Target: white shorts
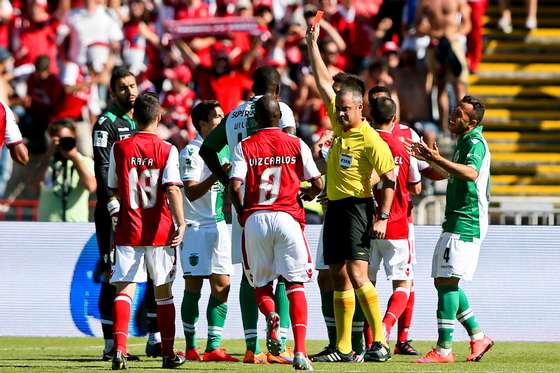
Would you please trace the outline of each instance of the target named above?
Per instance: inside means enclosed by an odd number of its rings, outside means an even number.
[[[214,225],[201,227],[197,226],[193,226],[187,227],[180,253],[181,260],[184,276],[209,276],[212,274],[218,274],[229,275],[233,274],[233,268],[231,258],[231,240],[227,225],[224,220]]]
[[[411,250],[412,263],[413,265],[417,263],[415,247],[415,228],[414,223],[410,222],[408,224],[409,230],[409,234],[408,238]]]
[[[385,272],[388,280],[412,280],[414,277],[412,259],[412,250],[408,239],[390,240],[383,240],[375,239],[372,248],[370,255],[369,269],[368,273],[371,280],[375,282],[377,273],[380,269],[381,261],[383,261]]]
[[[262,287],[281,276],[289,282],[307,282],[311,280],[313,273],[311,256],[300,224],[288,213],[273,211],[260,211],[250,215],[245,224],[244,231],[244,269],[251,284],[256,287]]]
[[[138,283],[147,281],[147,276],[148,272],[155,286],[160,286],[174,281],[176,269],[176,249],[169,246],[138,246],[134,247],[130,246],[117,246],[115,252],[115,263],[112,268],[111,283],[120,282],[131,282]]]
[[[443,232],[438,241],[433,255],[432,268],[432,278],[448,278],[453,277],[471,281],[477,266],[481,243],[480,239],[474,239],[473,242],[466,242],[459,239],[460,235],[447,232]]]
[[[328,270],[329,266],[324,263],[323,248],[323,227],[322,225],[318,243],[315,262],[315,269],[318,270]]]
[[[231,246],[231,258],[233,264],[242,264],[242,247],[243,227],[240,226],[237,219],[237,215],[235,209],[232,209],[232,215]]]

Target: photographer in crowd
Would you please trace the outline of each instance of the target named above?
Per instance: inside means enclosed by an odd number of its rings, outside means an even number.
[[[95,179],[93,160],[79,153],[76,146],[76,130],[72,121],[62,120],[51,124],[48,129],[48,133],[51,139],[51,154],[49,162],[41,188],[39,202],[39,221],[87,222],[89,214],[88,204],[90,193],[95,192],[97,184]]]

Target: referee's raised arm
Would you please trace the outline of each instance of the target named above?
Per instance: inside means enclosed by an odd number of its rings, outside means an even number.
[[[335,90],[332,88],[333,80],[321,56],[317,42],[320,31],[320,27],[317,23],[316,25],[310,25],[307,30],[306,37],[308,53],[311,64],[313,75],[317,85],[320,94],[327,107],[331,104],[335,98]]]

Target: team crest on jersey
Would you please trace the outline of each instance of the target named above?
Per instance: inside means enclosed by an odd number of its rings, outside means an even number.
[[[189,262],[191,266],[196,266],[199,262],[199,256],[196,254],[191,254],[189,257]]]

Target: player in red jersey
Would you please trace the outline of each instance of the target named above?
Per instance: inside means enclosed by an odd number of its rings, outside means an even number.
[[[410,199],[409,190],[418,191],[416,187],[420,182],[420,175],[416,172],[412,163],[410,154],[398,137],[393,134],[395,123],[396,105],[393,100],[387,97],[375,97],[370,102],[370,113],[377,131],[390,148],[397,166],[395,171],[397,178],[394,200],[388,216],[379,216],[378,219],[388,219],[387,230],[384,240],[375,240],[370,262],[370,279],[374,282],[382,260],[388,279],[392,280],[394,291],[390,299],[383,321],[387,338],[393,326],[406,309],[413,277],[413,252],[409,240],[409,230],[408,219],[410,208]],[[380,191],[376,191],[376,198]]]
[[[20,164],[25,166],[29,162],[29,157],[27,148],[23,142],[22,136],[12,111],[6,103],[0,101],[0,154],[2,151],[2,146],[6,143],[13,160]]]
[[[116,198],[110,201],[112,216],[115,222],[115,262],[111,279],[117,290],[117,295],[113,306],[115,351],[112,362],[112,370],[127,369],[127,341],[132,299],[134,295],[136,282],[146,282],[148,271],[154,284],[157,307],[157,319],[162,339],[163,368],[174,368],[185,362],[185,357],[175,352],[173,348],[175,332],[175,310],[171,287],[176,271],[176,248],[182,241],[186,225],[184,221],[183,204],[181,190],[182,183],[179,172],[178,151],[173,145],[159,139],[155,133],[161,117],[158,97],[148,92],[139,96],[134,103],[134,118],[140,131],[131,137],[115,143],[111,150],[108,180],[108,186],[115,191]]]
[[[239,143],[234,149],[232,175],[229,188],[232,195],[232,202],[237,212],[240,223],[244,228],[243,266],[248,278],[256,288],[257,305],[267,320],[267,346],[274,356],[280,353],[281,341],[278,329],[280,318],[276,311],[272,283],[279,276],[285,278],[288,297],[290,302],[290,316],[295,341],[293,367],[302,370],[311,370],[312,368],[307,356],[305,341],[307,329],[307,304],[303,284],[311,279],[312,273],[311,258],[303,232],[305,216],[299,197],[301,180],[310,180],[312,186],[302,192],[302,198],[309,200],[314,198],[322,189],[322,181],[309,148],[300,138],[282,132],[278,127],[281,114],[278,102],[273,95],[266,94],[255,103],[255,117],[259,130]],[[245,191],[243,196],[242,187],[243,183]]]

